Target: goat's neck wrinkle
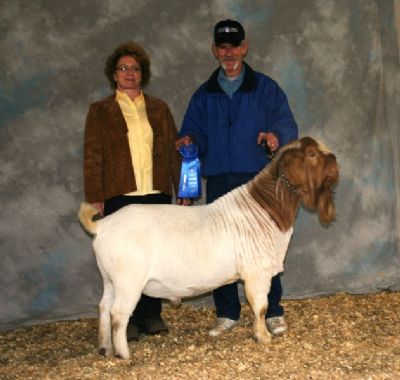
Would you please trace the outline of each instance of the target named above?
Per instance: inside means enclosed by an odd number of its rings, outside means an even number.
[[[272,170],[263,169],[253,180],[248,183],[248,190],[250,194],[271,217],[275,222],[280,230],[284,232],[288,231],[294,224],[298,209],[300,204],[298,196],[280,183],[277,176],[273,175]]]
[[[215,224],[215,231],[221,238],[225,239],[225,244],[232,252],[236,252],[241,258],[243,265],[247,264],[254,259],[253,252],[278,252],[282,253],[286,252],[288,241],[288,231],[282,231],[277,224],[272,218],[249,193],[247,185],[242,185],[234,190],[213,202],[209,209]],[[223,233],[218,234],[218,230]],[[281,271],[280,267],[276,270]]]

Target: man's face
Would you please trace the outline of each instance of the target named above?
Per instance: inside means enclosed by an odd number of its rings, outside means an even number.
[[[212,46],[212,50],[215,57],[218,61],[228,77],[233,77],[239,75],[241,71],[242,67],[242,62],[247,53],[248,49],[248,45],[246,41],[242,41],[242,42],[239,46],[235,46],[231,44],[227,43],[223,43],[217,46],[214,43]]]

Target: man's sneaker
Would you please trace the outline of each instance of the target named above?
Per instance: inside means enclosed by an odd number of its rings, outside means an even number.
[[[268,318],[266,319],[266,323],[268,331],[273,335],[276,335],[283,334],[288,328],[283,316],[276,316],[278,317],[274,317]]]
[[[217,322],[215,327],[209,331],[209,335],[212,336],[217,336],[224,332],[231,330],[233,327],[237,325],[239,321],[238,320],[234,320],[227,318],[217,318]]]

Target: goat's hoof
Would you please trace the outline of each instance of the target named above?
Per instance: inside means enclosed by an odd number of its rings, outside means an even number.
[[[126,359],[125,360],[130,358],[130,355],[127,355],[117,354],[114,356],[118,359],[122,359],[122,360]]]
[[[104,347],[100,347],[98,351],[99,354],[106,357],[110,357],[112,353],[110,352],[112,351]]]
[[[255,338],[257,342],[258,343],[263,344],[267,344],[271,343],[271,336],[269,335],[265,335],[261,336],[255,336]]]

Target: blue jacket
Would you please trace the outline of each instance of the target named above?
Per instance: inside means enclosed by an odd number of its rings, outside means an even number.
[[[269,161],[263,148],[256,143],[259,132],[274,132],[278,137],[281,146],[297,138],[298,134],[297,126],[290,108],[285,94],[275,81],[263,74],[252,70],[245,62],[245,73],[243,83],[231,99],[221,88],[217,79],[219,68],[214,72],[208,81],[201,85],[192,96],[183,120],[180,136],[190,135],[199,149],[199,156],[202,162],[202,175],[206,176],[239,173],[258,173]]]

